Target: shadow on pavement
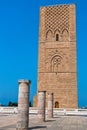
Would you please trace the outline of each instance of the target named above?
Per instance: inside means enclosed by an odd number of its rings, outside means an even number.
[[[28,128],[28,130],[39,129],[48,128],[45,126],[36,126]]]
[[[52,118],[62,118],[58,116],[59,117],[55,116]]]
[[[52,122],[57,120],[47,120],[44,122]]]

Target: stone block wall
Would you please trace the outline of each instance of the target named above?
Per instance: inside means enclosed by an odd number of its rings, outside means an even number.
[[[39,40],[38,67],[38,79],[37,83],[38,87],[38,91],[42,91],[53,92],[54,94],[54,107],[69,108],[77,108],[78,106],[77,86],[77,69],[76,46],[76,16],[75,5],[73,4],[66,4],[62,5],[48,6],[41,7],[40,12],[40,31]],[[34,101],[35,99],[34,106],[37,106],[37,102],[35,98]]]

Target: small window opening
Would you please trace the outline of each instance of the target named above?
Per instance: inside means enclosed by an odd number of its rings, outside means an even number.
[[[59,36],[60,35],[56,34],[56,41],[59,41]]]
[[[59,102],[56,101],[55,104],[55,108],[59,108]]]

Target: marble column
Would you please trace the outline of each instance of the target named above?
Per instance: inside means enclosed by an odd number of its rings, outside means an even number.
[[[45,120],[45,112],[46,98],[46,91],[39,91],[38,94],[38,117],[40,122],[44,122]]]
[[[53,116],[53,93],[48,93],[48,118],[52,118]]]
[[[29,116],[29,100],[30,86],[31,81],[29,80],[20,80],[18,81],[19,85],[19,89],[18,102],[18,120],[16,130],[28,130]]]

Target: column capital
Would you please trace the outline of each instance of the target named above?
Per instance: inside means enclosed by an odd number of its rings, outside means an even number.
[[[37,93],[42,92],[46,93],[46,91],[37,91],[39,92]]]
[[[21,80],[18,80],[19,85],[21,83],[30,84],[31,82],[31,80],[23,79],[19,79]]]
[[[53,93],[52,92],[48,92],[48,95],[53,95]]]

